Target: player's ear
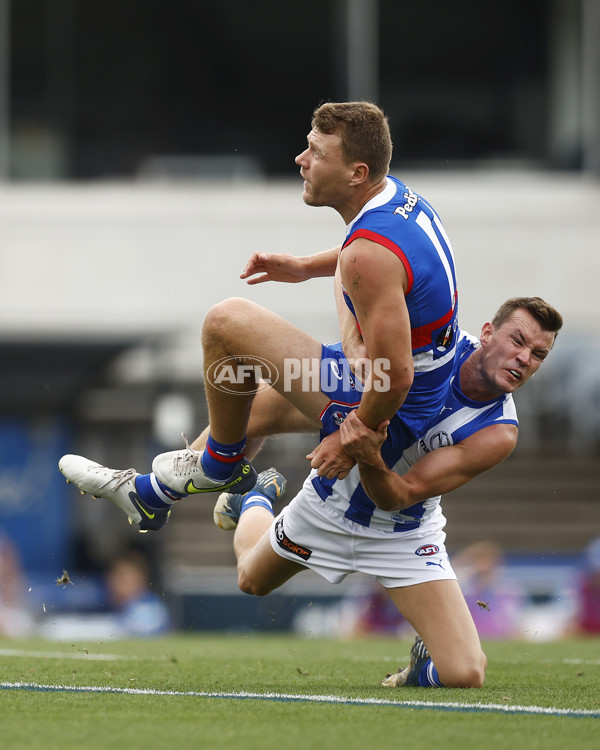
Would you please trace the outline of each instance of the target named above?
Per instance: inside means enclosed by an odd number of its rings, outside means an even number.
[[[369,168],[367,164],[360,162],[356,162],[353,166],[353,173],[351,179],[352,183],[356,184],[360,184],[364,183],[367,179],[369,175]]]
[[[480,337],[480,341],[482,345],[486,345],[488,342],[494,330],[494,328],[491,322],[486,322],[482,327]]]

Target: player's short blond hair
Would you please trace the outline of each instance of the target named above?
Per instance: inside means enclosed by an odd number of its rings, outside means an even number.
[[[342,143],[342,153],[347,163],[359,161],[365,163],[369,168],[369,179],[373,182],[378,182],[388,174],[392,155],[392,142],[388,120],[382,110],[376,105],[367,101],[355,102],[328,102],[319,106],[313,113],[312,127],[322,133],[339,135]]]

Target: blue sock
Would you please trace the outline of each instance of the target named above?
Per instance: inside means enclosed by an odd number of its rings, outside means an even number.
[[[444,687],[444,685],[440,682],[438,672],[430,658],[423,666],[418,677],[420,687]]]
[[[139,475],[135,480],[135,487],[141,499],[148,505],[155,508],[162,508],[167,507],[187,495],[176,492],[165,485],[158,480],[154,473]]]
[[[240,516],[246,510],[250,507],[261,507],[265,508],[273,514],[272,502],[264,495],[258,491],[251,490],[244,496],[240,512]]]
[[[246,443],[245,437],[237,443],[233,444],[222,444],[216,441],[209,434],[205,449],[202,454],[201,461],[201,466],[207,477],[218,480],[226,480],[232,475],[236,467],[243,460]]]

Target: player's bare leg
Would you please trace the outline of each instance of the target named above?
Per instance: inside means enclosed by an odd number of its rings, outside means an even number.
[[[247,300],[235,299],[227,300],[212,307],[205,319],[202,332],[206,389],[210,428],[205,450],[199,452],[188,446],[185,451],[171,451],[155,457],[151,467],[160,487],[180,496],[216,491],[244,493],[256,482],[256,472],[245,456],[247,430],[252,406],[262,375],[261,368],[266,360],[279,376],[274,378],[273,387],[304,415],[315,420],[330,401],[320,390],[321,344],[277,315]],[[300,371],[301,363],[311,362],[311,378],[303,377]],[[291,367],[296,369],[295,377],[291,377]],[[227,387],[221,387],[227,374]],[[219,379],[215,375],[215,368],[220,372]]]
[[[398,609],[404,617],[413,627],[422,639],[437,670],[440,680],[445,687],[479,687],[483,685],[487,660],[481,646],[477,630],[457,581],[453,580],[440,580],[404,587],[388,589],[389,594]]]
[[[319,416],[309,417],[304,414],[282,395],[273,388],[268,388],[263,390],[259,390],[253,401],[247,428],[246,456],[251,460],[258,454],[266,438],[270,436],[292,434],[318,432],[320,425]],[[199,451],[204,449],[210,429],[210,425],[195,439],[191,446],[194,450]]]
[[[245,299],[232,298],[213,306],[206,316],[202,330],[205,376],[211,436],[221,443],[234,443],[243,438],[247,430],[254,393],[258,385],[255,377],[249,369],[245,382],[228,384],[228,391],[210,386],[211,366],[229,357],[233,363],[260,366],[263,360],[268,360],[277,370],[279,377],[273,387],[303,414],[315,420],[328,402],[328,398],[320,391],[318,374],[310,383],[301,377],[285,378],[286,363],[306,359],[320,364],[321,345],[318,341],[270,311]]]
[[[272,549],[269,531],[274,516],[263,508],[257,507],[246,510],[241,516],[234,537],[234,550],[237,562],[239,588],[245,593],[264,596],[280,586],[296,574],[302,571],[305,567],[281,557]]]
[[[215,308],[214,315],[209,314],[204,330],[208,338],[219,339],[213,327],[219,328],[221,316],[225,316],[231,324],[221,331],[221,349],[205,356],[205,360],[214,357],[220,358],[224,352],[237,350],[243,358],[250,350],[257,356],[269,359],[282,375],[277,384],[281,392],[271,388],[240,396],[221,392],[207,384],[207,393],[229,404],[231,412],[247,432],[245,451],[251,458],[258,453],[265,436],[275,434],[318,431],[320,424],[319,415],[329,401],[319,388],[318,368],[309,388],[301,377],[292,382],[288,390],[283,376],[285,358],[308,359],[320,364],[321,346],[317,341],[269,311],[244,300],[230,300]],[[205,446],[209,430],[207,428],[191,447],[183,451],[173,451],[155,458],[152,474],[139,475],[132,470],[127,476],[128,484],[121,482],[122,471],[106,469],[82,457],[63,457],[60,467],[67,479],[91,494],[108,498],[126,512],[131,522],[139,522],[141,530],[161,528],[168,518],[172,502],[190,493],[228,490],[242,492],[249,490],[256,483],[256,473],[244,457],[227,477],[207,478],[201,465],[201,453]],[[211,412],[222,415],[225,411],[220,402]],[[137,505],[132,505],[131,498],[134,493]]]

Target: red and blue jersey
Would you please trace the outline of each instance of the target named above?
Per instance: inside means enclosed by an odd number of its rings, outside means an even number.
[[[364,238],[384,246],[396,255],[405,268],[408,280],[405,298],[410,319],[414,370],[413,385],[400,411],[408,416],[423,418],[434,416],[443,404],[452,369],[456,341],[457,319],[457,285],[453,251],[448,237],[438,216],[428,203],[398,179],[388,176],[386,188],[367,203],[349,226],[342,251],[357,239]],[[356,317],[349,295],[344,291],[344,297],[351,311]]]

